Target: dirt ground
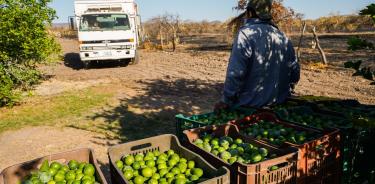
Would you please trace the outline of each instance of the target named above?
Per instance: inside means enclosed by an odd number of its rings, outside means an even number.
[[[40,67],[49,78],[36,88],[35,93],[42,96],[57,95],[65,91],[82,89],[95,86],[116,89],[117,93],[114,99],[104,107],[98,107],[96,113],[85,115],[109,124],[116,122],[120,122],[122,126],[122,132],[130,141],[148,136],[174,132],[174,115],[179,113],[188,114],[207,112],[211,110],[214,103],[219,100],[230,51],[224,48],[207,48],[199,46],[191,47],[194,43],[186,43],[185,48],[175,53],[156,51],[141,51],[140,64],[125,66],[117,62],[93,64],[90,69],[85,70],[79,59],[78,52],[78,43],[74,40],[62,39],[61,42],[65,56],[63,61],[51,66]],[[106,156],[107,147],[124,140],[114,140],[97,133],[73,128],[57,127],[33,127],[14,131],[9,131],[0,135],[0,170],[10,165],[48,154],[81,147],[89,147],[94,148],[104,171],[106,171],[108,160]],[[365,104],[375,104],[375,86],[369,86],[370,81],[357,77],[352,77],[353,71],[339,67],[345,61],[361,57],[370,67],[374,60],[375,54],[367,51],[357,52],[348,52],[345,48],[346,39],[328,38],[322,39],[324,47],[326,47],[328,59],[333,62],[332,66],[322,69],[316,68],[304,63],[301,75],[301,80],[296,89],[297,95],[312,95],[333,97],[345,99],[355,99]],[[302,49],[304,61],[319,61],[319,55],[308,47],[309,40],[305,40],[306,46]],[[153,124],[150,117],[166,124]],[[330,44],[333,40],[335,44]]]

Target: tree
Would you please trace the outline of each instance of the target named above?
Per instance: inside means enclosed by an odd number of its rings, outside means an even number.
[[[170,14],[168,13],[163,14],[165,15],[155,17],[150,20],[150,21],[146,22],[144,27],[145,27],[146,36],[150,38],[159,38],[162,49],[164,46],[165,40],[168,45],[170,39],[171,40],[172,46],[172,50],[175,51],[178,43],[179,38],[178,33],[180,30],[181,19],[180,19],[179,15]]]
[[[24,88],[36,83],[40,77],[40,73],[36,69],[37,64],[45,62],[49,56],[58,52],[60,48],[52,36],[48,34],[47,29],[51,24],[53,19],[56,18],[56,14],[54,10],[48,7],[49,0],[0,0],[0,86],[0,106],[11,103],[14,98],[15,94],[13,91],[21,87]]]
[[[291,25],[295,19],[300,19],[304,16],[301,14],[296,13],[292,8],[288,8],[283,5],[283,0],[274,0],[272,6],[272,14],[273,22],[284,29],[286,31],[291,31]],[[229,27],[236,33],[238,29],[243,23],[241,19],[235,19],[229,23]],[[240,10],[245,10],[248,2],[248,0],[238,0],[238,5],[234,8]]]

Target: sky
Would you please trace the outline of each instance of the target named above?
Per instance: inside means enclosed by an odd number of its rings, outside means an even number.
[[[223,21],[240,13],[232,8],[236,5],[237,0],[136,0],[139,7],[141,16],[143,21],[147,20],[155,16],[163,14],[167,12],[175,14],[179,14],[182,19],[198,21],[205,20],[214,21],[216,20]],[[306,19],[314,19],[334,13],[343,15],[356,13],[367,5],[375,2],[372,0],[284,0],[285,5],[294,9],[299,13],[304,14]],[[59,18],[53,22],[57,23],[64,23],[68,21],[68,17],[74,15],[73,4],[74,0],[52,0],[54,1],[49,5],[56,10]]]

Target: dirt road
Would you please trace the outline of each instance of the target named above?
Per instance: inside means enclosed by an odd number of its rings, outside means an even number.
[[[65,60],[52,66],[43,66],[42,70],[51,78],[37,87],[35,91],[37,95],[49,96],[58,95],[65,91],[78,90],[94,86],[110,88],[116,91],[115,98],[104,107],[99,107],[91,114],[82,115],[82,119],[87,119],[99,124],[96,128],[103,129],[108,132],[120,131],[122,135],[126,136],[126,140],[132,140],[160,134],[174,132],[174,115],[178,113],[190,114],[210,111],[214,103],[219,99],[225,74],[229,54],[227,50],[217,51],[211,50],[205,51],[189,50],[173,53],[157,51],[141,51],[141,62],[137,65],[124,66],[120,63],[107,63],[93,64],[89,70],[85,70],[79,60],[77,53],[78,49],[76,41],[72,40],[60,40],[65,54]],[[112,140],[101,134],[73,128],[49,127],[33,127],[20,130],[7,132],[0,135],[0,170],[7,166],[43,155],[80,147],[93,147],[97,153],[104,170],[109,169],[106,165],[108,161],[105,154],[107,147],[116,143],[121,140]],[[358,77],[352,77],[353,71],[332,66],[324,69],[313,69],[307,65],[303,65],[301,80],[296,89],[297,93],[303,95],[320,95],[345,99],[349,98],[356,99],[365,104],[375,104],[375,86],[370,86],[369,81]],[[117,129],[108,128],[109,125],[114,126],[118,125]],[[328,58],[333,57],[332,53],[328,54]],[[359,54],[363,57],[367,55],[363,53]],[[350,57],[358,57],[352,53]],[[374,56],[370,54],[368,61]]]

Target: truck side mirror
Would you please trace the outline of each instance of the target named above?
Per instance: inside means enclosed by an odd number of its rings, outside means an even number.
[[[69,19],[69,25],[70,29],[75,31],[76,29],[77,31],[76,17],[72,16],[70,16]]]

